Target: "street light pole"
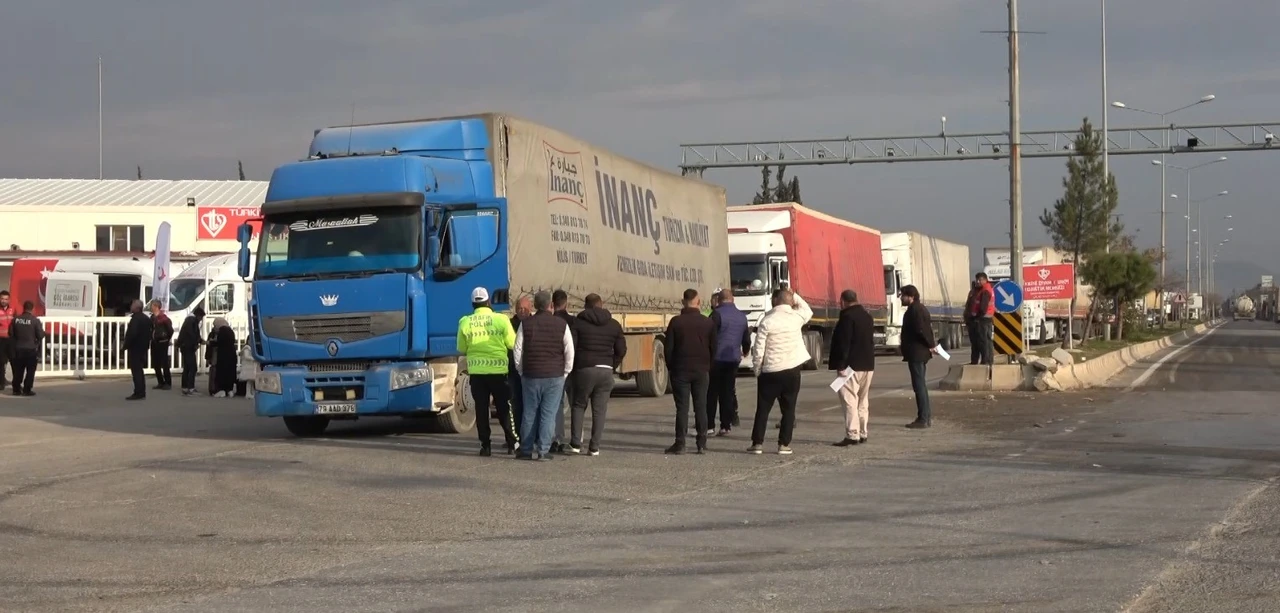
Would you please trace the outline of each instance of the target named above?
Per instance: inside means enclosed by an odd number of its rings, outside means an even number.
[[[1109,185],[1109,110],[1107,68],[1107,40],[1106,17],[1106,0],[1100,0],[1101,10],[1101,88],[1103,108],[1102,121],[1103,142],[1102,147],[1102,154],[1104,169],[1104,194],[1106,194],[1105,188]],[[1112,238],[1110,234],[1111,226],[1108,219],[1108,224],[1105,229],[1106,239],[1105,252],[1109,253]]]
[[[1163,164],[1169,167],[1186,172],[1187,176],[1187,188],[1184,194],[1187,203],[1186,208],[1186,260],[1184,272],[1184,300],[1189,299],[1191,286],[1190,281],[1191,247],[1191,234],[1192,212],[1191,207],[1192,203],[1191,192],[1191,175],[1193,170],[1209,165],[1227,161],[1227,156],[1222,156],[1214,160],[1187,167]]]
[[[1161,197],[1160,210],[1161,214],[1160,229],[1160,291],[1158,295],[1158,303],[1161,314],[1164,315],[1164,293],[1167,288],[1167,280],[1166,267],[1168,257],[1166,227],[1167,229],[1166,198],[1168,193],[1166,163],[1166,154],[1162,153],[1160,159],[1152,162],[1161,167]],[[1202,97],[1197,101],[1169,111],[1161,112],[1156,112],[1129,106],[1119,101],[1112,102],[1110,106],[1159,117],[1162,126],[1167,126],[1166,117],[1183,110],[1216,100],[1216,95],[1210,94]],[[1169,146],[1169,126],[1162,130],[1162,147],[1167,150]]]

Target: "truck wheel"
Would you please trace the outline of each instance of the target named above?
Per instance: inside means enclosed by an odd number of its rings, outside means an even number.
[[[477,413],[473,410],[468,409],[464,406],[460,406],[454,410],[442,415],[436,417],[435,429],[437,432],[451,434],[463,433],[472,430],[475,426],[477,417]]]
[[[314,437],[322,435],[326,430],[330,422],[329,417],[317,416],[285,416],[283,419],[286,427],[290,433],[298,437]]]
[[[803,335],[805,346],[812,358],[803,365],[803,370],[818,370],[822,363],[823,357],[822,351],[823,347],[822,336],[820,332],[816,331],[806,331]]]
[[[669,386],[669,374],[665,360],[664,343],[660,340],[655,340],[653,347],[654,354],[653,358],[654,368],[650,371],[638,371],[635,376],[638,392],[643,397],[658,397],[666,394]]]

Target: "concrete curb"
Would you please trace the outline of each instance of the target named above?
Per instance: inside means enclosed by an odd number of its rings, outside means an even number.
[[[1153,341],[1125,347],[1085,362],[1060,367],[1054,376],[1064,389],[1080,389],[1102,386],[1124,369],[1159,351],[1204,333],[1212,324],[1200,324],[1190,329]],[[1034,390],[1033,382],[1037,373],[1033,366],[1016,364],[987,366],[963,365],[951,365],[947,375],[938,383],[938,389],[948,391],[1007,391]]]

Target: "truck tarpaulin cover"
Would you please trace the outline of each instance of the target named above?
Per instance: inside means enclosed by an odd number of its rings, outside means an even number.
[[[843,290],[852,289],[858,294],[859,300],[869,310],[882,309],[886,302],[880,233],[876,230],[833,217],[794,203],[730,207],[729,211],[757,213],[771,211],[780,213],[776,227],[752,225],[752,231],[781,233],[787,248],[791,286],[816,309],[838,309],[838,297]]]
[[[510,280],[512,294],[562,288],[570,294],[572,304],[579,305],[587,293],[600,293],[607,308],[618,313],[677,309],[684,289],[695,288],[704,296],[729,282],[725,189],[714,185],[664,172],[595,148],[555,130],[504,115],[498,120],[505,124],[508,153],[504,186],[509,208]],[[498,176],[499,194],[504,180]]]

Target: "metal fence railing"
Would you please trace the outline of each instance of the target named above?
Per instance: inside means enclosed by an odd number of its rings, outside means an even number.
[[[123,349],[123,344],[128,317],[42,317],[46,334],[39,359],[36,376],[40,378],[80,378],[127,375],[129,371]],[[230,322],[238,343],[242,349],[248,340],[248,331],[244,322]],[[207,316],[202,323],[201,337],[206,339],[212,327],[213,318]],[[177,351],[170,348],[171,367],[177,370],[181,370],[180,357]],[[198,355],[201,374],[207,371],[203,348]],[[181,322],[175,321],[175,336]],[[148,371],[151,366],[148,356]]]

